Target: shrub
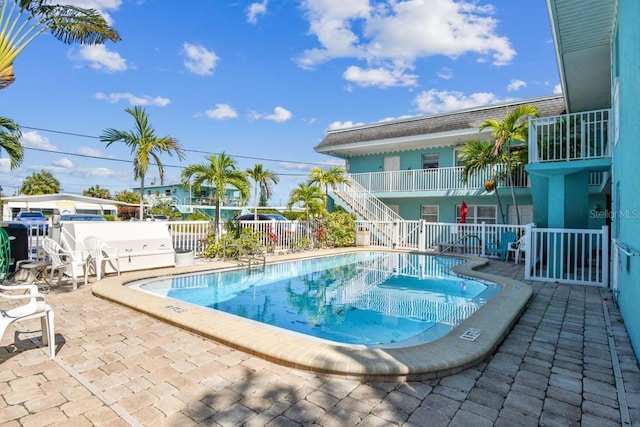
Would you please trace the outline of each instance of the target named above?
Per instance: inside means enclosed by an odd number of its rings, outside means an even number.
[[[327,216],[325,220],[326,226],[326,241],[329,246],[338,247],[344,247],[353,246],[355,243],[355,230],[356,226],[355,221],[355,215],[343,211],[341,212],[335,211]]]

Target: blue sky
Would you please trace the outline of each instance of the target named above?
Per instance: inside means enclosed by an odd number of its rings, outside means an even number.
[[[64,45],[46,33],[37,38],[14,62],[16,82],[0,93],[0,113],[22,125],[26,159],[20,168],[10,172],[5,153],[0,160],[0,182],[4,195],[14,195],[24,177],[46,168],[60,181],[64,192],[78,194],[95,184],[109,189],[113,193],[134,187],[130,151],[121,143],[106,148],[98,139],[105,129],[133,130],[133,119],[123,110],[136,105],[143,105],[158,135],[175,137],[187,151],[185,161],[165,156],[166,182],[177,182],[182,166],[205,162],[205,154],[224,152],[237,160],[239,168],[248,169],[259,163],[281,175],[271,205],[286,204],[290,190],[305,179],[311,167],[336,164],[337,160],[317,153],[313,149],[330,129],[404,117],[436,113],[513,99],[548,95],[559,91],[559,77],[545,2],[541,0],[267,0],[257,1],[191,0],[184,2],[161,0],[69,0],[64,2],[102,11],[124,40],[102,46]],[[157,181],[157,170],[152,166],[145,182]]]

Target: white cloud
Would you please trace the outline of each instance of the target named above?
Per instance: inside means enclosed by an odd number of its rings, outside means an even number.
[[[249,118],[253,120],[261,119],[273,121],[278,122],[284,122],[292,118],[292,113],[283,107],[277,106],[272,114],[262,114],[252,111],[249,114]]]
[[[510,83],[508,84],[507,89],[509,91],[517,91],[524,87],[527,87],[527,83],[524,81],[516,79],[512,79]]]
[[[99,92],[95,94],[95,98],[99,100],[104,100],[113,103],[117,103],[123,100],[128,101],[131,106],[156,106],[163,107],[167,106],[170,102],[169,98],[144,96],[137,96],[127,92],[123,93],[115,93],[107,94]]]
[[[126,60],[120,56],[117,52],[112,52],[107,49],[105,45],[84,45],[79,48],[77,52],[71,53],[70,58],[76,61],[88,62],[91,68],[109,73],[123,71],[127,70]]]
[[[209,118],[220,120],[231,118],[235,118],[238,117],[238,113],[234,108],[227,104],[216,104],[216,108],[205,111],[203,115]],[[197,114],[197,116],[201,116],[203,114]]]
[[[252,24],[256,24],[258,16],[266,14],[267,8],[268,0],[264,0],[260,3],[253,3],[248,7],[247,14],[247,22]]]
[[[98,10],[104,17],[109,24],[109,25],[113,25],[113,21],[107,11],[117,11],[122,4],[122,0],[65,0],[54,2],[61,4],[66,4],[78,7]]]
[[[11,164],[10,159],[5,157],[6,158],[0,158],[0,173],[5,174],[7,174],[11,172]]]
[[[438,77],[442,79],[447,80],[451,79],[453,76],[453,71],[451,68],[445,67],[441,69],[442,70],[438,73]]]
[[[66,169],[70,169],[74,166],[72,161],[67,158],[61,158],[52,162],[54,166]]]
[[[334,130],[350,128],[352,127],[364,125],[364,123],[355,123],[351,121],[346,121],[342,122],[338,121],[333,121],[335,122],[330,123],[328,127],[328,130]]]
[[[183,43],[183,53],[187,58],[184,62],[185,67],[194,74],[204,76],[212,75],[217,63],[219,57],[212,51],[207,50],[204,46],[196,45],[188,43]]]
[[[48,141],[49,139],[39,134],[35,131],[30,131],[22,134],[22,137],[20,141],[23,146],[29,148],[34,148],[55,151],[59,149]]]
[[[370,69],[386,68],[392,75],[401,75],[403,70],[412,69],[416,59],[439,55],[455,58],[467,54],[474,54],[479,61],[490,61],[497,66],[508,64],[516,54],[508,38],[497,33],[498,20],[493,17],[494,10],[493,6],[483,6],[472,0],[416,0],[376,2],[372,7],[370,0],[323,0],[319,1],[303,0],[302,6],[309,21],[310,33],[316,37],[320,46],[303,52],[298,59],[298,66],[309,69],[336,58],[346,58],[366,62]],[[378,75],[370,74],[373,79],[380,82]],[[389,80],[392,84],[397,85],[397,80]],[[360,80],[361,85],[366,80]]]
[[[361,86],[379,86],[383,87],[400,86],[415,86],[417,83],[417,75],[411,74],[405,74],[403,70],[392,70],[383,68],[371,69],[365,70],[356,66],[350,66],[343,74],[345,80],[352,82]]]
[[[104,157],[102,151],[91,147],[82,146],[78,148],[78,152],[83,155],[87,156],[98,157]]]
[[[562,92],[562,88],[561,84],[558,84],[554,86],[553,91],[554,94],[561,94]]]
[[[435,88],[421,93],[412,101],[417,105],[417,110],[423,113],[438,113],[457,110],[490,104],[503,101],[493,93],[485,92],[474,93],[468,96],[456,91],[437,91]]]

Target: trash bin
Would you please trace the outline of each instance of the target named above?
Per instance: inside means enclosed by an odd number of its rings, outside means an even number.
[[[177,267],[193,265],[194,263],[194,253],[192,250],[181,248],[175,248],[175,266]]]
[[[29,259],[29,228],[24,224],[17,222],[3,222],[1,225],[8,234],[10,240],[11,262],[9,271],[14,272],[16,264],[19,261]]]
[[[361,247],[365,247],[370,245],[370,233],[368,228],[362,227],[358,227],[356,231],[356,246]]]

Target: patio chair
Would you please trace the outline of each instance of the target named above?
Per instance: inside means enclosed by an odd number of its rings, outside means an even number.
[[[119,260],[119,253],[118,248],[108,246],[100,237],[90,236],[84,239],[82,245],[84,249],[84,253],[88,269],[92,266],[95,272],[97,281],[101,279],[102,271],[102,265],[105,264],[105,272],[107,263],[114,267],[119,276],[121,274]]]
[[[50,272],[50,281],[52,281],[56,271],[58,274],[58,285],[65,274],[72,276],[73,290],[77,290],[77,279],[80,268],[84,269],[84,284],[86,287],[87,281],[87,277],[88,271],[86,262],[81,255],[76,252],[64,249],[55,241],[51,238],[45,237],[42,242],[43,249],[51,261]]]
[[[514,261],[517,265],[519,262],[520,254],[525,254],[526,246],[526,235],[522,235],[519,240],[516,241],[509,244],[508,249],[507,259],[509,258],[509,254],[514,254]]]
[[[9,325],[16,321],[26,320],[36,318],[41,318],[42,338],[42,343],[49,346],[49,356],[52,360],[55,356],[54,312],[51,307],[46,303],[44,294],[38,292],[37,285],[20,285],[6,286],[0,285],[0,300],[10,300],[27,299],[29,300],[26,304],[6,310],[0,308],[0,338],[3,336]],[[10,291],[20,291],[24,293],[19,294],[7,293]]]
[[[489,243],[487,250],[487,255],[498,255],[502,261],[506,260],[507,255],[510,244],[516,241],[516,233],[508,231],[501,234],[500,241],[498,242]]]

